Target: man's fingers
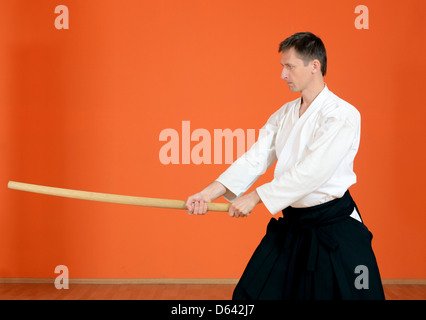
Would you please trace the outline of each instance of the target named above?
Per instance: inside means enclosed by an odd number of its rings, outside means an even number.
[[[186,204],[187,212],[188,214],[192,214],[193,212],[193,202],[191,202],[188,200]]]
[[[235,205],[234,203],[233,206],[232,204],[229,211],[229,215],[232,217],[234,217],[238,218],[239,214],[239,210],[238,209]]]
[[[188,198],[186,204],[187,211],[189,215],[194,214],[194,215],[205,214],[208,210],[208,206],[207,204],[211,201],[208,197],[201,195],[203,194],[198,193],[198,194],[193,195]]]
[[[231,205],[228,212],[229,216],[232,217],[234,216],[234,209],[233,205]]]
[[[204,214],[206,213],[208,208],[207,203],[202,200],[198,200],[193,202],[192,203],[192,208],[191,213],[193,213],[195,215]],[[188,213],[190,214],[189,210]]]
[[[206,204],[203,200],[201,200],[199,201],[198,214],[205,214],[205,209],[204,211]]]
[[[195,201],[194,204],[194,214],[199,214],[199,201]]]
[[[195,205],[196,199],[195,201],[193,196],[192,196],[190,197],[189,197],[186,203],[186,206],[188,214],[194,214]]]
[[[233,205],[231,205],[229,212],[230,217],[234,217],[239,218],[239,217],[243,218],[248,216],[251,213],[249,212],[245,212],[247,211],[243,208],[238,207]]]

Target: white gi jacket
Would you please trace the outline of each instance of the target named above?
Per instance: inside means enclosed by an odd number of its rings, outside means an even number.
[[[343,196],[347,189],[356,182],[356,176],[353,170],[353,162],[359,146],[360,138],[360,115],[356,108],[335,95],[326,86],[299,119],[300,98],[286,104],[273,114],[260,131],[258,139],[254,145],[242,156],[235,161],[217,180],[232,192],[236,197],[226,199],[232,202],[246,192],[255,181],[278,159],[275,170],[273,180],[256,188],[259,195],[266,208],[274,215],[289,206],[296,207],[308,207],[317,205]],[[355,210],[352,215],[355,219],[360,220]]]

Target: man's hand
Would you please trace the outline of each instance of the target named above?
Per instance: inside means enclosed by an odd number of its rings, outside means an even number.
[[[247,217],[251,212],[257,204],[261,202],[261,200],[256,190],[254,190],[254,191],[246,195],[241,196],[241,197],[233,202],[229,210],[229,215],[232,217]]]
[[[206,214],[207,210],[207,202],[211,202],[211,201],[210,197],[202,192],[198,192],[200,193],[195,194],[187,198],[186,206],[188,214],[192,214],[196,215],[201,214]]]
[[[207,210],[207,203],[214,200],[220,196],[225,194],[229,197],[232,196],[236,197],[228,189],[219,182],[215,181],[206,187],[204,190],[189,197],[186,202],[186,206],[188,214],[201,215],[206,214]],[[234,201],[230,207],[229,212],[230,217],[247,217],[258,203],[262,202],[256,190],[246,195],[241,196],[240,198]]]
[[[227,188],[220,183],[216,181],[214,181],[205,188],[204,190],[189,197],[186,202],[186,206],[188,214],[196,214],[194,215],[202,214],[206,214],[207,210],[207,202],[210,202],[223,195],[227,192]]]

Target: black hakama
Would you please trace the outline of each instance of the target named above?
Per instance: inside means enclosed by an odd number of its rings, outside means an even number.
[[[365,225],[350,216],[356,206],[348,190],[343,197],[323,204],[307,208],[295,208],[289,207],[283,210],[283,216],[278,219],[272,218],[268,224],[266,234],[255,251],[233,293],[233,300],[253,299],[283,300],[340,299],[385,299],[379,271],[375,256],[371,246],[372,234]]]

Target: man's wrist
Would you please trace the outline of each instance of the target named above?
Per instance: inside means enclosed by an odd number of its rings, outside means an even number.
[[[218,181],[214,181],[204,189],[201,193],[207,195],[212,201],[217,198],[223,195],[227,190],[225,186],[219,182]]]
[[[257,190],[254,190],[252,193],[254,198],[256,202],[256,204],[261,203],[262,203],[262,201],[258,193],[257,194]]]

